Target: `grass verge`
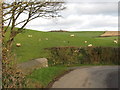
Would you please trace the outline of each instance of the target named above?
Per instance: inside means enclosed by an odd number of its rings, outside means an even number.
[[[94,64],[81,64],[83,65],[79,64],[78,65],[68,66],[70,67],[60,66],[62,65],[58,66],[54,66],[46,68],[39,69],[35,70],[29,75],[27,77],[29,81],[28,89],[29,88],[51,88],[54,82],[58,80],[59,80],[59,78],[73,70],[79,67],[84,68],[82,67],[95,66],[113,66],[115,65],[110,65],[96,64],[92,65]]]
[[[56,77],[62,74],[67,71],[67,67],[53,66],[55,67],[51,67],[39,69],[33,71],[32,74],[27,76],[27,77],[30,81],[30,85],[31,83],[30,88],[44,88],[49,85],[49,83],[53,81]]]

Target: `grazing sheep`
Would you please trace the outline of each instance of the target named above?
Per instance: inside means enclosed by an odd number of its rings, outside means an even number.
[[[94,45],[90,44],[89,43],[88,47],[92,47]]]
[[[32,37],[32,35],[28,35],[28,37]]]
[[[20,43],[16,43],[16,46],[19,47],[22,45]]]
[[[118,43],[118,41],[116,40],[114,40],[114,43]]]
[[[76,35],[72,34],[69,36],[73,37]]]
[[[83,41],[86,43],[87,43],[87,41]]]

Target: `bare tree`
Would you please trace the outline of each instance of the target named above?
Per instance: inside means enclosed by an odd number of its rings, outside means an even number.
[[[16,35],[22,32],[27,24],[31,21],[37,18],[41,17],[45,17],[50,18],[57,17],[61,16],[57,13],[65,8],[63,4],[65,3],[61,1],[59,1],[43,0],[38,1],[34,0],[27,0],[29,1],[21,0],[22,1],[16,0],[13,1],[11,0],[13,2],[6,2],[2,3],[2,8],[0,8],[0,17],[3,17],[3,19],[1,18],[2,23],[0,23],[0,25],[4,24],[7,25],[3,28],[4,27],[0,27],[0,30],[2,30],[3,45],[2,52],[2,75],[5,77],[2,77],[2,84],[3,88],[19,88],[24,86],[25,85],[26,87],[25,80],[23,73],[16,68],[17,67],[13,65],[12,66],[11,61],[13,61],[13,58],[11,54],[11,50],[12,44]],[[22,20],[20,20],[21,15],[23,15],[23,13],[26,14],[27,17]],[[16,28],[19,25],[22,27]],[[3,10],[3,14],[2,12]]]
[[[65,3],[62,1],[57,1],[45,0],[35,1],[37,0],[21,1],[23,2],[16,0],[14,2],[10,3],[5,3],[4,1],[3,6],[3,23],[6,23],[7,21],[7,26],[3,29],[2,33],[2,37],[4,38],[7,31],[10,32],[8,40],[5,43],[5,39],[3,44],[7,46],[4,46],[9,50],[11,49],[13,41],[15,37],[18,33],[22,32],[26,25],[31,21],[37,18],[42,17],[47,17],[51,18],[56,17],[60,17],[59,12],[60,11],[66,8],[64,6],[63,4]],[[21,21],[19,19],[20,15],[23,14],[23,13],[27,15],[27,18]],[[21,24],[22,24],[20,28],[16,29],[14,28],[16,27]]]

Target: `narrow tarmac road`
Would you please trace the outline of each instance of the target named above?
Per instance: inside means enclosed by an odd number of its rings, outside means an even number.
[[[119,81],[118,78],[118,73],[120,76],[120,65],[119,67],[117,66],[90,66],[88,67],[83,68],[81,67],[77,68],[69,73],[60,78],[60,79],[53,84],[52,88],[118,88],[120,86],[118,82]]]

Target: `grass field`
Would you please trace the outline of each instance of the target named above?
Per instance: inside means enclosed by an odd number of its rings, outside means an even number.
[[[118,46],[118,44],[113,43],[113,40],[119,38],[117,37],[97,37],[104,33],[103,31],[89,31],[73,32],[45,32],[30,30],[26,30],[21,34],[17,35],[17,37],[15,39],[13,47],[13,51],[16,55],[16,57],[19,63],[28,61],[29,60],[37,58],[45,57],[49,57],[49,52],[45,50],[44,49],[44,48],[60,46],[86,46],[91,43],[92,44],[94,45],[92,46]],[[21,43],[21,47],[16,47],[16,43]],[[76,35],[74,37],[70,37],[71,33],[72,34]],[[28,37],[28,35],[32,35],[32,37]],[[88,41],[88,43],[84,43],[84,41]],[[47,38],[48,40],[45,39]]]
[[[63,73],[68,69],[65,67],[54,66],[54,67],[45,68],[39,69],[33,71],[32,74],[27,76],[28,80],[29,79],[33,81],[30,81],[34,83],[31,83],[30,88],[34,88],[32,87],[36,88],[34,87],[37,86],[34,84],[38,84],[36,82],[40,83],[38,85],[42,85],[40,86],[45,87],[57,77],[55,76],[58,76]],[[31,85],[35,85],[35,86],[33,86]]]

